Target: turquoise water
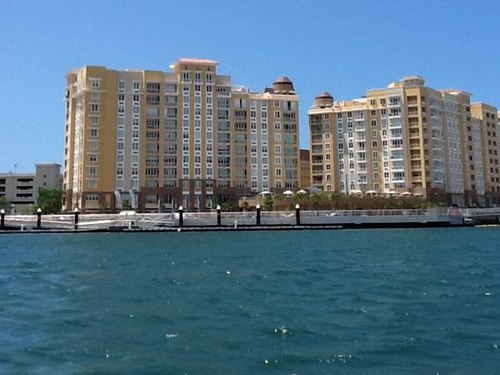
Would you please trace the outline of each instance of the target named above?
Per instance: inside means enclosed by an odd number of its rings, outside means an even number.
[[[0,374],[366,374],[500,374],[500,230],[496,228],[447,228],[443,229],[177,233],[127,234],[0,235]]]

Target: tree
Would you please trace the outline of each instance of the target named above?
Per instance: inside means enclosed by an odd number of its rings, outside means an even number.
[[[42,210],[42,212],[47,214],[60,212],[62,207],[62,190],[43,188],[43,187],[39,189],[37,201],[36,206]]]
[[[319,193],[312,193],[310,197],[310,201],[312,205],[315,210],[319,209],[325,201],[325,197],[323,194]]]
[[[274,204],[273,197],[270,195],[266,195],[264,199],[264,202],[263,206],[264,210],[268,211],[272,211],[273,207],[273,202]]]

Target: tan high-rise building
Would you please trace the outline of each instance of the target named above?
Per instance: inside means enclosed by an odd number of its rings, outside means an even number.
[[[232,87],[230,76],[216,74],[217,61],[196,59],[179,59],[171,67],[171,72],[151,71],[117,71],[99,67],[87,66],[67,74],[65,163],[64,174],[65,208],[70,211],[76,207],[89,211],[133,208],[141,211],[172,210],[181,205],[190,210],[203,210],[213,208],[217,204],[237,202],[238,197],[267,190],[298,187],[298,98],[290,80],[283,76],[262,93],[252,93],[248,89]]]
[[[391,84],[386,88],[367,91],[366,97],[349,101],[337,102],[327,92],[317,95],[314,106],[308,111],[311,141],[311,170],[313,186],[324,190],[355,194],[409,195],[422,196],[437,203],[467,205],[486,205],[485,196],[495,188],[483,185],[484,162],[480,162],[485,149],[480,147],[484,134],[483,127],[471,114],[470,94],[457,90],[437,90],[424,86],[424,80],[418,76],[410,76]],[[487,109],[490,119],[494,108]]]
[[[471,108],[472,117],[476,120],[480,135],[480,142],[477,146],[481,148],[482,161],[484,181],[483,185],[486,193],[486,203],[489,205],[496,204],[500,204],[500,167],[499,162],[500,158],[499,154],[500,150],[500,134],[498,117],[498,113],[496,107],[482,103],[472,103]]]
[[[300,170],[300,182],[299,186],[303,189],[310,188],[311,186],[311,171],[310,154],[310,150],[304,149],[300,149],[300,158],[299,162]]]

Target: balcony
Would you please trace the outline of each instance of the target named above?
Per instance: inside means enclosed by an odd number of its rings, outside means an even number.
[[[321,167],[313,167],[312,172],[315,175],[322,174],[323,172],[323,168]]]
[[[411,163],[411,167],[412,171],[421,171],[422,169],[421,163],[418,161],[412,161]]]
[[[409,134],[409,138],[412,139],[419,139],[420,137],[420,133],[417,131],[411,131]]]
[[[317,136],[319,135],[313,135],[311,138],[311,142],[314,144],[321,144],[322,142],[322,137],[321,135]]]
[[[420,150],[420,144],[418,143],[410,143],[410,150]]]
[[[322,145],[313,145],[311,149],[311,153],[314,154],[322,154],[323,150]]]

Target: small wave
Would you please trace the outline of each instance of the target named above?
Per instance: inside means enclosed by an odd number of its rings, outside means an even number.
[[[292,333],[287,327],[283,326],[275,328],[274,329],[274,333],[275,333],[282,336],[291,335]]]

